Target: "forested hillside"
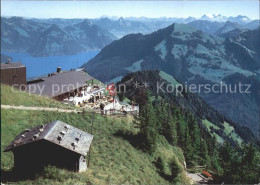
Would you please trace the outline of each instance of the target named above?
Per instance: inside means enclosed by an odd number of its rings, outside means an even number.
[[[259,169],[260,155],[259,150],[252,143],[248,144],[244,144],[240,147],[232,147],[228,141],[224,141],[223,145],[219,145],[215,136],[203,131],[199,126],[198,123],[192,114],[183,112],[177,107],[168,103],[161,99],[153,98],[148,90],[143,92],[134,98],[140,102],[140,109],[139,116],[135,118],[135,123],[139,129],[138,136],[141,143],[140,147],[152,154],[160,149],[161,144],[166,142],[171,145],[181,147],[184,152],[185,159],[190,170],[194,167],[200,165],[204,165],[209,172],[214,175],[212,183],[243,184],[253,184],[259,182]],[[158,158],[158,164],[163,170],[165,167],[165,163],[163,158]],[[178,168],[174,167],[174,171],[177,172]],[[177,166],[174,163],[170,163],[170,165]]]

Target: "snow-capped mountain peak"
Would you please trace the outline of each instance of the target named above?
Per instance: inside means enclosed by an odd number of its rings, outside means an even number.
[[[200,18],[203,20],[214,21],[223,22],[227,21],[227,17],[225,16],[220,15],[222,14],[205,14]]]
[[[243,25],[244,24],[248,23],[252,20],[246,16],[239,15],[235,17],[229,17],[228,21],[229,19],[229,21],[238,23]]]
[[[121,25],[125,23],[125,19],[122,17],[121,16],[118,20],[118,23]]]
[[[199,19],[204,20],[211,21],[224,22],[229,21],[238,23],[243,24],[247,23],[251,21],[251,19],[246,16],[239,15],[235,17],[229,16],[231,17],[224,16],[220,14],[205,14]]]

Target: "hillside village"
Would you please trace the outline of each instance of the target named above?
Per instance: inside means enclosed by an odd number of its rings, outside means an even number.
[[[160,2],[160,6],[155,2],[149,2],[149,8],[141,2],[135,2],[135,6],[129,6],[132,2],[115,1],[109,6],[102,2],[69,2],[70,6],[62,2],[44,2],[41,6],[35,2],[28,2],[26,8],[33,4],[32,12],[29,7],[20,15],[11,15],[25,2],[21,1],[14,3],[3,1],[5,14],[1,19],[1,184],[194,184],[260,184],[260,174],[259,102],[260,74],[260,21],[256,16],[255,2],[237,2],[237,13],[228,7],[225,11],[224,5],[230,5],[229,1],[216,2],[214,7],[204,2]],[[249,93],[240,89],[240,85],[248,87]],[[49,18],[36,17],[39,13]],[[57,18],[59,14],[65,14],[64,18]],[[210,8],[225,14],[215,13]],[[145,6],[149,11],[143,11]]]
[[[125,101],[120,103],[118,96],[112,95],[107,86],[98,81],[88,74],[86,72],[84,69],[77,69],[69,71],[62,71],[60,67],[57,67],[57,70],[46,77],[40,77],[30,81],[26,81],[26,67],[22,63],[16,62],[12,62],[8,61],[7,63],[1,63],[1,82],[8,85],[12,85],[16,84],[16,87],[24,90],[31,94],[35,94],[48,97],[55,100],[59,101],[65,104],[68,104],[85,109],[97,111],[103,114],[124,113],[138,113],[138,106],[134,104],[131,104]],[[111,88],[115,88],[115,84],[110,84]]]
[[[56,72],[49,74],[45,77],[42,77],[26,82],[26,67],[20,62],[12,62],[8,61],[7,63],[1,63],[1,85],[2,89],[10,88],[13,85],[18,90],[29,95],[26,99],[30,99],[37,96],[37,100],[33,100],[34,104],[41,100],[40,96],[47,100],[49,99],[54,101],[47,104],[56,107],[58,106],[53,102],[58,102],[59,107],[69,110],[75,107],[79,113],[83,111],[91,111],[103,115],[119,115],[134,114],[138,113],[138,105],[132,105],[126,101],[120,102],[117,96],[112,96],[107,87],[89,75],[83,69],[78,69],[71,71],[61,71],[60,67],[58,67]],[[46,139],[51,141],[56,134],[52,133],[53,137],[45,138],[51,130],[50,124],[45,123],[32,129],[27,129],[21,133],[5,148],[4,152],[12,151],[14,154],[14,165],[16,173],[27,177],[28,173],[34,173],[40,170],[42,165],[51,164],[65,168],[64,164],[68,164],[66,168],[81,172],[87,170],[87,163],[86,158],[82,163],[84,167],[80,167],[79,164],[74,167],[70,167],[68,162],[72,162],[73,155],[65,157],[61,160],[60,156],[63,156],[67,153],[58,147],[46,145],[50,142],[45,142],[46,144],[41,144],[35,141],[45,141]],[[61,125],[57,132],[61,131],[61,136],[54,140],[59,145],[64,140],[62,147],[69,147],[69,140],[63,138],[65,134]],[[55,84],[60,87],[71,85],[72,88],[53,92],[52,86]],[[46,158],[45,149],[56,154],[58,163],[53,163],[54,155],[49,156]],[[79,146],[73,144],[73,136],[80,133],[76,133],[71,133],[72,139],[72,151],[79,147],[80,150],[84,149],[85,145]],[[12,91],[11,100],[11,105],[18,103],[19,102],[14,101],[16,94]],[[3,96],[5,97],[8,95],[1,90],[2,105],[7,103],[3,100]],[[90,144],[87,145],[85,153],[80,153],[85,158],[90,147]],[[24,150],[17,150],[17,146],[23,146]],[[25,164],[29,169],[25,172],[23,168]],[[46,159],[44,164],[39,158]],[[36,110],[43,107],[36,106],[34,110]],[[82,138],[83,131],[81,131],[79,138]],[[55,121],[59,124],[66,124],[59,121]],[[26,104],[24,100],[23,100],[21,105]],[[72,127],[68,125],[64,127],[66,128]],[[21,111],[29,110],[27,108]],[[49,111],[46,107],[44,110]],[[35,159],[35,162],[30,162]],[[30,144],[32,142],[35,144]]]

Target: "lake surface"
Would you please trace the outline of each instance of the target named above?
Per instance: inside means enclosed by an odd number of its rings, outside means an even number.
[[[26,73],[27,79],[30,79],[41,76],[46,75],[49,73],[56,72],[57,67],[61,67],[62,70],[69,70],[77,68],[87,62],[98,54],[100,50],[95,50],[97,51],[91,51],[80,53],[76,55],[62,56],[58,56],[38,57],[34,57],[30,55],[27,53],[19,53],[3,52],[1,53],[7,56],[12,57],[13,61],[15,62],[19,61],[26,66]]]

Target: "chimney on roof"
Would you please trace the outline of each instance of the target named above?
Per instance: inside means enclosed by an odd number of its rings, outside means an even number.
[[[61,71],[61,67],[57,67],[57,73],[60,73]]]
[[[8,60],[6,64],[10,64],[11,63],[11,59],[9,57]]]

